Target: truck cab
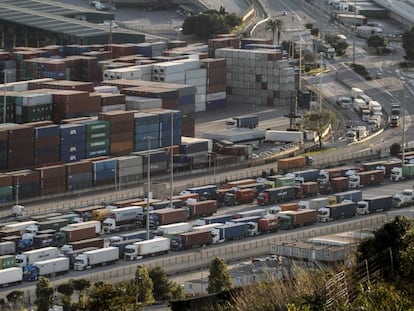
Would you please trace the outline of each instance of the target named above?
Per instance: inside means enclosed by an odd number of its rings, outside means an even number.
[[[404,190],[397,194],[393,196],[393,206],[399,208],[397,207],[402,207],[411,205],[413,201],[414,196],[414,192],[413,189],[404,189]]]
[[[390,121],[390,127],[399,127],[400,124],[400,120],[399,115],[392,115]]]
[[[371,111],[367,109],[363,109],[362,112],[361,117],[362,121],[367,122],[368,122],[371,117]]]
[[[360,187],[360,176],[355,174],[348,177],[349,188],[351,189],[355,189]]]

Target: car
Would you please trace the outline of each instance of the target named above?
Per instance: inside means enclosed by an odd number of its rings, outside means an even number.
[[[383,76],[382,72],[378,71],[377,71],[375,76],[377,80],[378,79],[381,79]]]

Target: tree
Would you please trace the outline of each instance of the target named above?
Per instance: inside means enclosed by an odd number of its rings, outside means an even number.
[[[156,267],[156,268],[150,270],[149,272],[149,276],[151,279],[153,283],[153,295],[156,300],[165,300],[171,298],[171,291],[173,287],[173,286],[172,282],[170,282],[164,269],[160,267]]]
[[[398,156],[398,155],[401,151],[401,144],[397,143],[393,143],[390,147],[390,155],[396,157],[394,156]]]
[[[40,311],[48,311],[53,305],[53,292],[54,292],[53,288],[49,279],[45,277],[40,277],[36,285],[36,299],[35,303],[37,304],[37,310]]]
[[[372,36],[371,36],[367,39],[367,43],[368,47],[373,48],[375,49],[378,54],[379,49],[386,46],[385,40],[384,37],[376,35]]]
[[[210,264],[208,283],[209,284],[207,290],[210,293],[215,293],[231,289],[233,284],[232,283],[232,279],[227,269],[227,266],[225,262],[222,258],[215,257]]]
[[[404,48],[406,55],[406,59],[412,61],[414,60],[414,27],[411,28],[411,29],[404,32],[402,36],[402,47]]]
[[[71,295],[72,295],[74,291],[74,287],[72,283],[72,282],[69,281],[69,282],[58,285],[57,290],[60,293],[64,295],[63,300],[62,298],[63,309],[64,311],[68,311],[71,310]]]
[[[275,33],[277,33],[277,45],[281,44],[280,43],[280,38],[281,34],[284,30],[284,25],[283,21],[278,19],[273,19],[275,20],[270,19],[266,24],[265,29],[272,32],[272,37],[273,43],[274,45],[275,37]]]
[[[12,291],[6,295],[7,301],[13,304],[13,309],[15,310],[18,303],[21,302],[24,296],[24,292],[23,291],[15,290],[13,291]]]
[[[135,275],[135,281],[137,285],[137,300],[140,302],[146,303],[150,303],[154,301],[153,292],[154,285],[152,280],[149,275],[148,269],[146,267],[142,266],[138,266]]]
[[[96,282],[89,293],[89,298],[86,305],[86,310],[108,310],[115,311],[124,309],[126,296],[125,293],[125,288],[121,285],[114,285],[104,282]]]
[[[322,134],[325,129],[330,125],[336,121],[336,117],[333,112],[329,110],[324,109],[321,111],[309,111],[305,113],[304,118],[303,124],[305,129],[308,129],[317,132],[319,139],[319,147],[322,148]]]
[[[175,300],[182,299],[185,297],[185,296],[183,287],[179,284],[176,284],[176,283],[172,286],[171,293],[171,299],[177,299]]]
[[[79,298],[78,302],[81,307],[83,306],[84,298],[84,291],[91,286],[90,281],[85,279],[71,279],[70,282],[71,282],[74,289],[74,290],[78,291],[78,296]]]
[[[315,36],[316,37],[320,36],[319,35],[319,28],[312,28],[311,31],[311,35]]]

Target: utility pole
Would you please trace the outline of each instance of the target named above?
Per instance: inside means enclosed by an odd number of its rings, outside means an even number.
[[[150,225],[149,227],[150,222],[149,215],[150,215],[149,210],[150,212],[150,199],[152,199],[151,186],[151,178],[150,174],[151,162],[150,160],[151,154],[150,148],[151,150],[151,146],[150,144],[153,137],[149,136],[146,137],[146,138],[148,142],[147,164],[147,197],[146,224],[146,237],[148,241],[150,238]]]
[[[173,123],[174,115],[174,111],[172,111],[170,115],[171,119],[171,134],[170,153],[170,208],[173,208],[173,165],[173,159],[174,161],[173,154],[174,137],[173,133],[174,125],[173,127],[174,121]]]

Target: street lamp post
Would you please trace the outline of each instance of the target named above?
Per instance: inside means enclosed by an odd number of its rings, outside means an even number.
[[[319,83],[320,81],[319,92],[320,92],[319,97],[319,111],[321,114],[322,110],[322,72],[319,73],[320,77],[320,79]],[[323,52],[321,52],[320,55],[321,58],[320,63],[320,67],[322,70],[323,66]]]
[[[174,120],[173,122],[174,116],[174,112],[172,111],[170,115],[171,119],[171,133],[170,160],[170,208],[173,208],[173,166],[173,153],[174,137],[173,132],[174,126],[173,128]]]
[[[115,168],[111,170],[114,172],[114,187],[116,192],[119,192],[120,189],[118,180],[118,172],[117,168]]]
[[[7,85],[7,70],[2,71],[4,72],[4,90],[3,107],[3,123],[6,123],[6,114],[7,98],[6,94],[7,90],[6,91]]]
[[[154,137],[148,136],[146,138],[148,142],[147,165],[147,198],[146,223],[146,237],[148,241],[150,238],[150,233],[149,228],[150,228],[149,224],[150,224],[149,220],[150,200],[151,198],[152,200],[151,186],[151,182],[150,169],[151,165],[150,161],[151,153],[150,151],[151,147],[150,142],[151,144],[151,140]]]
[[[356,38],[356,6],[356,0],[354,0],[354,11],[353,18],[354,16],[353,27],[353,56],[352,61],[353,59],[353,64],[355,64],[355,60]]]
[[[404,98],[403,100],[402,119],[402,154],[401,152],[402,165],[404,165],[405,161],[405,113],[407,98],[406,85],[406,81],[407,80],[403,79],[403,94]]]

